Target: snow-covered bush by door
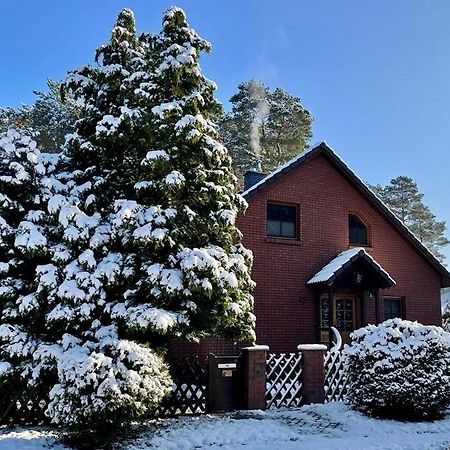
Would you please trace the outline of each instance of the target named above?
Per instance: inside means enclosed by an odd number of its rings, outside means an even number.
[[[344,353],[349,378],[348,387],[348,400],[357,407],[371,414],[395,417],[411,417],[422,418],[433,417],[444,411],[450,403],[450,334],[439,327],[427,326],[414,322],[398,319],[390,319],[377,326],[369,325],[352,333],[350,346],[346,346]]]

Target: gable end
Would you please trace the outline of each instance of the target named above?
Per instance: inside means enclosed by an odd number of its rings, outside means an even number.
[[[432,267],[440,276],[442,287],[450,287],[450,273],[443,265],[419,240],[383,202],[378,197],[325,142],[322,142],[301,153],[249,188],[242,193],[242,194],[247,201],[254,195],[268,185],[272,183],[289,171],[320,154],[324,156],[354,187],[376,208],[413,247]]]

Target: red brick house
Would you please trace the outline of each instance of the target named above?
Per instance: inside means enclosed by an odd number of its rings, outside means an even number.
[[[369,323],[377,323],[391,317],[399,317],[428,324],[442,325],[440,295],[441,288],[450,286],[450,273],[420,242],[375,195],[367,186],[324,142],[302,153],[268,176],[255,172],[245,174],[245,190],[243,194],[249,205],[245,214],[238,217],[238,226],[242,232],[244,245],[253,251],[254,259],[252,278],[256,282],[255,305],[257,343],[270,346],[270,352],[289,352],[297,350],[297,344],[322,342],[328,343],[330,322],[339,329],[345,340],[351,331]],[[217,354],[237,354],[241,345],[218,338],[207,338],[196,344],[176,340],[171,349],[172,354],[181,356],[192,353],[205,356],[211,352]]]
[[[400,317],[428,324],[441,325],[440,288],[450,286],[450,273],[418,240],[373,193],[366,185],[324,142],[302,153],[268,176],[251,172],[246,174],[246,185],[243,194],[249,205],[246,213],[238,218],[238,225],[244,236],[244,244],[254,252],[253,278],[256,283],[255,304],[257,343],[269,345],[271,351],[294,351],[299,343],[328,342],[328,329],[330,322],[340,330],[344,337],[352,330],[368,323],[375,323],[391,317]]]

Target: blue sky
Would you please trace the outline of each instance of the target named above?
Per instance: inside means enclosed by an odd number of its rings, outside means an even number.
[[[208,0],[179,0],[177,4],[186,10],[191,25],[213,44],[213,52],[202,60],[207,75],[219,85],[218,98],[226,104],[239,82],[253,78],[260,79],[273,87],[279,86],[300,97],[315,119],[313,141],[326,140],[362,178],[372,183],[385,183],[397,175],[411,175],[425,194],[425,201],[438,216],[450,223],[449,181],[450,159],[450,2],[446,0],[380,0],[373,2],[354,0],[278,0]],[[96,47],[107,40],[117,12],[125,6],[134,10],[139,31],[159,31],[162,11],[173,1],[153,0],[39,0],[5,1],[1,1],[0,30],[0,106],[13,105],[33,101],[33,89],[44,89],[46,78],[62,79],[67,70],[91,62]],[[446,253],[450,259],[450,249]]]

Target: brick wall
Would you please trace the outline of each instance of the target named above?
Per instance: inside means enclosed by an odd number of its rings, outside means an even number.
[[[249,207],[246,213],[238,218],[238,225],[244,236],[244,244],[254,252],[253,278],[257,284],[255,295],[255,311],[257,319],[257,343],[271,346],[270,351],[294,351],[299,343],[312,343],[317,341],[316,317],[317,313],[313,289],[306,287],[307,280],[339,253],[348,248],[348,212],[355,212],[371,225],[371,247],[367,250],[391,275],[397,282],[397,286],[385,291],[386,295],[405,297],[404,312],[406,318],[428,324],[441,324],[440,299],[440,280],[437,274],[412,246],[334,167],[323,155],[318,155],[290,171],[249,198]],[[297,204],[299,213],[299,241],[287,241],[266,238],[266,202],[279,202]],[[374,322],[375,314],[372,302],[366,300],[365,317],[367,321]]]
[[[189,342],[179,339],[174,339],[171,343],[169,349],[170,354],[175,357],[183,357],[187,355],[195,355],[202,359],[206,360],[209,354],[212,353],[216,355],[239,355],[241,348],[248,346],[250,342],[237,342],[220,338],[212,337],[206,337],[201,339],[199,343]]]

